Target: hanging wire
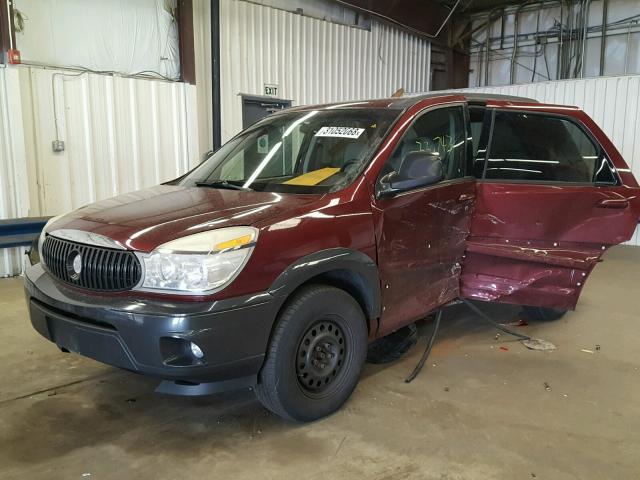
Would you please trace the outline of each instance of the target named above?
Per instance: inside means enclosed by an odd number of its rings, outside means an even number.
[[[566,78],[570,77],[569,73],[573,70],[573,77],[577,76],[577,71],[581,69],[583,60],[581,52],[582,48],[582,42],[587,42],[589,34],[611,30],[617,27],[628,27],[629,31],[633,25],[637,25],[640,18],[640,14],[632,15],[612,22],[585,28],[584,22],[587,21],[583,12],[579,12],[576,24],[571,26],[567,33],[558,23],[542,33],[541,38],[559,36],[560,40],[569,35],[569,58],[561,73],[560,78]],[[545,44],[533,52],[519,53],[517,57],[531,58],[535,59],[540,56],[544,57],[546,74],[545,75],[516,60],[517,65],[532,73],[532,80],[537,76],[542,79],[551,80]],[[507,47],[499,50],[492,50],[489,61],[511,59],[513,47]],[[471,37],[472,45],[478,49],[474,53],[479,55],[486,42]],[[515,38],[513,34],[500,36],[506,40]],[[517,35],[521,38],[529,38],[533,33]],[[561,51],[558,51],[558,62],[560,62]],[[486,69],[489,65],[481,65]],[[628,30],[625,35],[629,36]]]

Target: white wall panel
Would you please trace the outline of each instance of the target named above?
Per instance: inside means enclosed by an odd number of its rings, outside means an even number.
[[[640,99],[640,74],[631,76],[605,77],[587,79],[556,81],[497,87],[487,87],[468,89],[467,91],[516,95],[535,99],[543,102],[578,106],[593,118],[620,151],[636,178],[640,179]],[[640,246],[640,234],[637,230],[635,236],[629,243]]]
[[[85,73],[80,75],[74,73],[36,68],[23,68],[20,74],[20,82],[28,157],[32,209],[30,215],[53,215],[72,210],[91,202],[160,183],[176,177],[198,162],[196,87],[181,83]],[[65,142],[65,151],[57,152],[52,151],[52,142],[57,136]]]
[[[278,97],[290,100],[297,105],[354,100],[389,96],[400,88],[410,91],[425,91],[429,89],[430,45],[428,41],[391,26],[372,21],[371,30],[346,26],[239,0],[222,0],[220,13],[221,21],[221,52],[222,136],[224,142],[242,129],[242,106],[240,94],[262,95],[264,83],[279,85]],[[207,106],[211,104],[209,96],[205,101]],[[203,55],[208,50],[202,44]],[[209,11],[200,5],[203,13]],[[207,38],[203,31],[201,39]]]
[[[171,78],[180,78],[178,29],[175,17],[176,0],[57,0],[53,1],[33,0],[14,0],[14,8],[22,20],[22,28],[16,32],[16,44],[21,53],[22,61],[61,66],[72,66],[101,71],[115,71],[131,74],[146,71],[153,71]]]
[[[6,219],[26,216],[28,211],[29,203],[27,188],[27,177],[26,158],[22,126],[22,116],[19,95],[19,82],[18,73],[15,68],[0,68],[0,219]],[[0,249],[0,277],[18,274],[22,270],[23,254],[23,249]]]
[[[199,137],[198,151],[203,154],[211,148],[213,144],[212,109],[212,79],[210,13],[211,2],[206,0],[194,0],[193,4],[194,26],[194,51],[195,57],[196,91],[198,110],[197,118]]]
[[[24,66],[0,69],[0,218],[56,215],[108,197],[158,184],[180,175],[199,162],[197,106],[195,86],[173,82],[55,70]],[[0,250],[0,276],[15,275],[22,270],[22,249]],[[65,151],[57,153],[52,150],[52,141],[57,137],[65,142]]]

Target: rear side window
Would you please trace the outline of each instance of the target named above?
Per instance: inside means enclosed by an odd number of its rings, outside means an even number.
[[[569,120],[558,117],[538,114],[496,111],[490,150],[484,178],[493,179],[562,182],[573,183],[592,183],[599,165],[599,149],[579,126]]]

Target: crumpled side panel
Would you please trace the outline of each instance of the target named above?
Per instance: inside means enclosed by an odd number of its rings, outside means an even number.
[[[461,281],[461,293],[462,297],[485,301],[490,301],[564,309],[574,309],[581,290],[591,271],[603,253],[590,248],[560,248],[541,244],[537,246],[530,245],[498,244],[495,239],[473,239],[469,241]]]
[[[476,186],[476,203],[461,275],[461,296],[472,299],[573,310],[588,276],[607,248],[631,238],[638,222],[638,188],[624,185],[596,188],[592,185],[568,186],[561,184],[536,184],[500,182],[478,182]]]
[[[634,233],[638,222],[640,189],[621,186],[602,188],[595,188],[589,185],[566,187],[556,185],[483,183],[477,183],[476,205],[471,228],[472,237],[489,237],[499,240],[504,239],[547,242],[565,242],[588,246],[613,245],[629,240]],[[632,208],[612,208],[610,203],[626,201],[632,204]]]
[[[588,269],[601,258],[602,250],[581,246],[577,248],[542,245],[542,242],[534,242],[541,246],[535,248],[530,241],[525,245],[508,244],[491,238],[477,239],[467,241],[467,252],[471,252],[498,257],[541,263],[549,265],[582,269]]]

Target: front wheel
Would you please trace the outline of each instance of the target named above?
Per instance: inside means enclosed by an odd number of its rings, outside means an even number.
[[[565,315],[567,311],[565,310],[555,309],[542,307],[528,306],[522,306],[523,310],[527,318],[531,320],[544,321],[551,321],[559,319]]]
[[[331,414],[341,407],[349,397],[357,384],[367,351],[367,330],[365,318],[360,305],[345,291],[325,285],[308,285],[297,292],[284,308],[278,319],[255,391],[258,398],[265,407],[285,419],[300,422],[312,421]]]

